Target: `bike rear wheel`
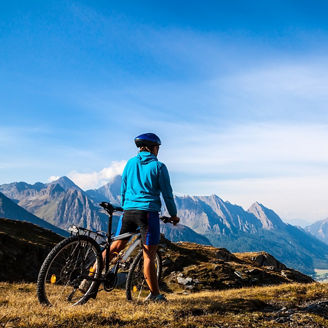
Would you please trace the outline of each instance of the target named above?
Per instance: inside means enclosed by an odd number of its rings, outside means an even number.
[[[60,304],[76,305],[85,303],[93,294],[99,286],[98,282],[91,279],[98,279],[101,273],[102,261],[101,252],[99,246],[94,239],[90,237],[81,235],[83,236],[74,236],[66,239],[56,245],[48,255],[42,265],[38,276],[37,285],[37,295],[40,303],[48,306]],[[79,288],[84,279],[90,281],[87,288],[82,291]],[[95,270],[93,267],[95,263]]]
[[[126,296],[128,300],[135,300],[137,301],[145,298],[149,293],[149,289],[145,278],[144,277],[143,268],[144,266],[143,253],[144,252],[140,251],[134,260],[131,266],[127,277],[126,288]],[[158,280],[159,282],[161,278],[162,268],[162,262],[161,257],[159,252],[157,250],[155,260],[155,266]]]

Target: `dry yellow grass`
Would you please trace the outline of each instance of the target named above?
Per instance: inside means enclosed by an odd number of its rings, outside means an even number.
[[[78,327],[164,327],[248,327],[328,327],[328,320],[320,316],[301,311],[293,314],[291,322],[276,323],[276,312],[280,307],[294,308],[307,302],[323,300],[328,300],[328,285],[315,283],[311,284],[292,284],[266,287],[248,288],[219,291],[205,291],[189,295],[177,294],[168,295],[169,302],[165,304],[152,304],[146,305],[126,301],[124,291],[118,290],[108,293],[100,292],[96,300],[91,300],[85,305],[73,307],[43,307],[36,301],[36,284],[18,284],[0,283],[0,327],[51,327],[55,328]]]

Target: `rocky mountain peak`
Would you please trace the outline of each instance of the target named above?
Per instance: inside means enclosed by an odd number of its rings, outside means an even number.
[[[56,184],[60,186],[66,191],[72,188],[75,189],[81,190],[75,183],[66,176],[64,176],[50,183],[49,185],[54,185]]]
[[[325,219],[317,221],[310,225],[304,228],[307,231],[318,238],[324,242],[328,244],[328,218]]]
[[[249,213],[251,213],[261,222],[263,229],[270,230],[271,230],[285,226],[285,224],[275,212],[270,209],[266,208],[265,206],[258,202],[255,202],[248,210]]]
[[[59,193],[65,192],[65,189],[58,183],[52,183],[54,184],[50,184],[47,189],[50,195],[54,196],[55,195]]]

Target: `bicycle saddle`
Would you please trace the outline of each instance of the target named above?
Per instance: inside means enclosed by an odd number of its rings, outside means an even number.
[[[123,208],[119,206],[112,205],[111,203],[107,202],[101,202],[99,205],[104,208],[107,212],[112,213],[118,211],[123,211]]]

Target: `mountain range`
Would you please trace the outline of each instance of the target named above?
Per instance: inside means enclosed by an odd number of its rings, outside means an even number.
[[[65,230],[72,224],[95,230],[105,230],[107,227],[107,217],[95,203],[90,199],[86,193],[65,176],[55,181],[47,184],[44,184],[39,182],[32,185],[22,182],[6,184],[0,186],[0,191],[19,205],[36,216],[43,219],[52,224]]]
[[[211,244],[217,247],[224,247],[234,252],[255,251],[268,251],[279,260],[296,269],[306,273],[313,273],[314,268],[328,268],[328,245],[319,240],[301,228],[284,223],[274,211],[257,202],[255,202],[246,212],[242,207],[223,200],[214,194],[210,196],[175,196],[178,212],[181,222],[178,228],[168,224],[161,226],[161,230],[171,241],[191,241],[204,244]],[[36,216],[60,228],[65,229],[72,224],[83,226],[90,229],[101,230],[107,230],[107,217],[97,204],[101,201],[108,201],[118,204],[120,197],[120,185],[121,177],[117,176],[109,183],[97,189],[84,191],[73,183],[69,178],[63,177],[53,182],[45,184],[39,182],[32,185],[22,182],[18,182],[0,185],[0,191],[19,206]],[[115,217],[115,224],[119,217]]]
[[[22,221],[26,221],[32,223],[41,227],[52,231],[60,235],[64,236],[68,236],[68,234],[65,230],[61,229],[56,226],[51,224],[46,221],[41,219],[27,211],[23,208],[17,205],[17,204],[0,192],[0,217],[4,217],[9,219],[13,219]]]

